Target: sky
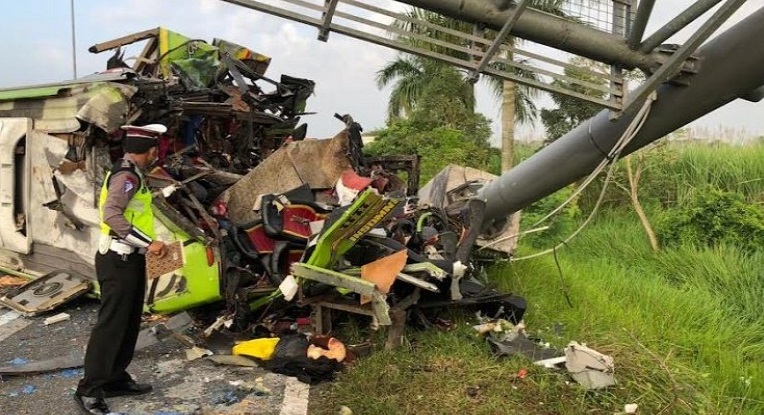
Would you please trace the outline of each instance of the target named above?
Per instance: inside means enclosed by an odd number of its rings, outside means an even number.
[[[266,76],[277,79],[282,74],[316,80],[315,96],[308,100],[308,111],[317,112],[302,119],[309,124],[309,135],[315,137],[331,137],[344,126],[332,115],[349,113],[369,131],[384,127],[389,89],[378,89],[374,74],[396,56],[396,51],[332,32],[328,42],[318,42],[316,29],[270,15],[216,0],[74,0],[77,74],[82,76],[103,70],[110,53],[91,54],[87,50],[91,45],[136,32],[161,26],[188,36],[209,41],[217,37],[238,43],[273,58]],[[27,0],[7,2],[0,17],[0,55],[4,56],[0,72],[0,88],[60,81],[73,79],[72,26],[69,0]],[[694,122],[691,127],[743,129],[754,135],[764,135],[764,104],[738,100]],[[650,34],[693,2],[688,0],[657,0],[646,33]],[[493,121],[494,143],[499,135],[499,104],[485,86],[479,85],[477,91],[477,109]],[[748,0],[717,33],[722,31],[764,5],[764,0]],[[701,19],[672,38],[666,43],[682,43],[710,12]],[[392,10],[399,10],[406,6],[391,0],[378,0],[370,3]],[[542,135],[543,127],[527,126],[520,129],[520,135]],[[138,55],[140,47],[127,50],[126,57]],[[552,101],[543,97],[539,103],[543,106]]]

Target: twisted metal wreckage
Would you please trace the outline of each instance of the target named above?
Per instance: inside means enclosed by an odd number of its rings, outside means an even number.
[[[4,162],[0,189],[14,201],[0,213],[4,221],[0,261],[10,268],[46,274],[2,298],[1,303],[31,315],[47,311],[92,288],[92,257],[98,238],[96,195],[106,170],[121,153],[121,124],[165,123],[170,129],[160,140],[160,161],[146,177],[155,194],[156,228],[160,239],[176,243],[175,256],[148,266],[147,310],[157,313],[172,313],[212,303],[225,303],[222,315],[207,333],[227,323],[229,328],[242,330],[254,324],[271,328],[288,319],[311,317],[317,333],[331,331],[332,309],[369,316],[373,327],[392,325],[387,346],[399,345],[409,311],[416,309],[420,322],[427,322],[422,309],[455,305],[479,305],[514,322],[521,320],[525,302],[519,297],[498,293],[465,276],[476,271],[473,247],[490,243],[480,235],[483,221],[480,206],[470,209],[478,184],[495,177],[480,171],[451,166],[419,191],[417,156],[369,157],[363,154],[360,125],[348,115],[337,116],[346,126],[334,138],[323,140],[307,139],[307,124],[299,124],[315,82],[283,75],[279,82],[265,77],[270,58],[217,38],[211,44],[159,28],[92,46],[91,53],[115,50],[106,71],[66,83],[0,91],[0,124],[10,138],[1,143],[13,156]],[[132,68],[125,64],[121,48],[139,40],[147,43]],[[480,252],[506,256],[506,244],[498,243]],[[406,172],[407,183],[394,174],[401,170]]]

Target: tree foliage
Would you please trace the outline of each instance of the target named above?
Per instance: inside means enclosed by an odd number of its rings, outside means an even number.
[[[457,94],[460,85],[457,81],[461,75],[451,67],[422,89],[420,99],[421,104],[414,109],[408,118],[393,120],[386,129],[380,131],[375,141],[364,148],[372,155],[415,154],[422,156],[420,180],[425,183],[448,164],[458,164],[488,170],[495,159],[496,150],[489,146],[490,122],[484,115],[474,113]]]
[[[568,95],[552,93],[551,97],[557,107],[552,109],[541,109],[540,116],[547,135],[547,142],[552,142],[602,110],[602,107],[594,103]],[[565,67],[565,76],[592,84],[602,86],[606,85],[606,80],[590,72],[599,72],[605,75],[607,70],[604,65],[582,58],[573,58],[570,63],[574,66]],[[552,84],[590,96],[601,98],[605,98],[605,92],[572,82],[557,79]]]

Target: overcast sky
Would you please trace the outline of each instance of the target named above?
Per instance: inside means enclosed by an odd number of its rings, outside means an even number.
[[[368,131],[384,126],[388,90],[379,90],[374,80],[375,73],[397,54],[392,50],[333,33],[327,43],[316,40],[316,29],[216,0],[75,0],[77,70],[79,76],[103,70],[110,53],[95,55],[87,52],[88,47],[97,43],[158,26],[209,41],[216,37],[242,44],[273,59],[267,75],[275,79],[282,74],[313,79],[317,83],[315,95],[308,102],[308,110],[318,114],[303,117],[309,124],[309,136],[330,137],[343,126],[332,117],[335,112],[352,114]],[[0,73],[0,88],[65,80],[73,77],[70,0],[27,0],[23,1],[7,1],[0,16],[0,54],[3,58]],[[744,128],[753,134],[764,134],[764,102],[755,104],[739,100],[695,122],[695,126]],[[646,34],[663,25],[692,2],[688,0],[657,0]],[[498,135],[499,106],[492,95],[483,87],[478,87],[478,110],[494,121],[494,134]],[[764,6],[764,0],[748,0],[722,29]],[[698,23],[670,39],[668,43],[680,43]],[[370,2],[391,9],[403,7],[398,3],[388,0]],[[135,55],[139,50],[129,50],[127,56]],[[542,134],[538,126],[535,133]]]

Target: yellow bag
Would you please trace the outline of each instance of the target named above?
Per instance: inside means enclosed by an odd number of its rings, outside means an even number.
[[[232,352],[235,355],[244,355],[253,357],[264,360],[270,360],[274,353],[275,348],[280,339],[278,338],[261,338],[238,343],[233,347]]]

